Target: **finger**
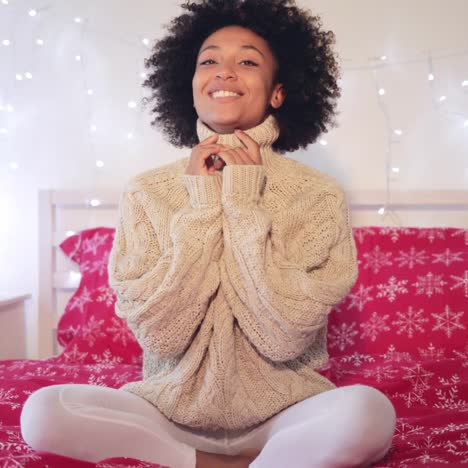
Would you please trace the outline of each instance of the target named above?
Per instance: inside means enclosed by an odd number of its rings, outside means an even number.
[[[213,165],[215,169],[219,170],[219,169],[223,168],[223,167],[225,164],[224,160],[220,158],[221,159],[216,160]]]
[[[238,148],[232,148],[227,151],[222,151],[218,154],[230,165],[233,164],[254,165],[259,164],[252,160],[252,159],[246,151],[241,148],[237,147]]]
[[[241,130],[236,128],[235,133],[235,134],[243,144],[247,147],[248,150],[253,150],[256,146],[258,149],[258,143],[254,140],[247,134]]]
[[[259,163],[253,159],[245,150],[239,147],[233,149],[239,156],[239,158],[243,160],[244,164],[251,165],[256,165]]]
[[[223,149],[215,145],[210,145],[208,146],[204,146],[199,149],[197,154],[200,155],[196,157],[201,157],[202,159],[206,159],[218,154],[218,153]]]
[[[208,151],[214,151],[219,150],[224,148],[220,145],[214,144],[210,144],[208,145],[204,145],[198,150],[200,151],[204,153],[205,153]]]
[[[225,163],[226,165],[237,164],[235,155],[232,154],[232,149],[221,149],[217,154]]]

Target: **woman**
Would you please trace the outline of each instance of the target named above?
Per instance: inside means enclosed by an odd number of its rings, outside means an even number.
[[[191,156],[132,178],[121,198],[120,215],[109,264],[109,280],[117,295],[116,314],[126,319],[143,349],[143,379],[115,389],[86,385],[56,385],[38,390],[27,399],[21,419],[23,437],[32,447],[93,462],[113,456],[126,456],[179,468],[205,467],[302,468],[370,466],[388,451],[395,428],[395,410],[386,396],[376,389],[361,384],[338,388],[317,371],[327,363],[326,338],[327,314],[345,297],[357,279],[357,255],[344,194],[333,178],[279,154],[314,142],[333,116],[337,88],[337,65],[332,55],[333,33],[320,31],[317,18],[283,0],[209,1],[184,6],[190,11],[173,21],[170,35],[158,43],[146,65],[154,69],[145,83],[153,90],[155,121],[175,146],[192,147]]]

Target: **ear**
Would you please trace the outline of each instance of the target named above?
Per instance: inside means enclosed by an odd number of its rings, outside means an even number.
[[[273,89],[272,96],[270,101],[270,105],[275,109],[281,107],[286,97],[284,89],[284,87],[281,83],[277,83]]]

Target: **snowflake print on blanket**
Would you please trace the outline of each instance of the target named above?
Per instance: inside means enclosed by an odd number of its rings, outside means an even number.
[[[380,389],[392,402],[397,412],[396,430],[388,453],[373,468],[402,468],[447,466],[468,467],[468,342],[467,338],[468,256],[468,229],[448,228],[388,228],[367,226],[353,229],[358,254],[359,268],[358,280],[345,299],[329,312],[327,328],[328,363],[319,372],[339,386],[361,383]],[[115,388],[142,378],[142,351],[127,324],[114,314],[115,296],[109,287],[104,269],[112,243],[114,232],[112,228],[95,228],[82,231],[62,242],[61,251],[79,266],[82,274],[79,287],[71,298],[58,325],[57,337],[63,348],[58,355],[45,360],[12,360],[0,362],[0,467],[37,468],[45,466],[79,468],[162,468],[162,465],[129,458],[107,458],[93,464],[31,449],[22,439],[19,424],[22,405],[30,394],[43,386],[70,382]]]

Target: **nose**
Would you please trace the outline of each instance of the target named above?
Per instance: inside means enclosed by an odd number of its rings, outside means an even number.
[[[226,79],[231,78],[235,78],[235,73],[232,68],[224,63],[220,65],[216,73],[216,76],[220,78]]]

